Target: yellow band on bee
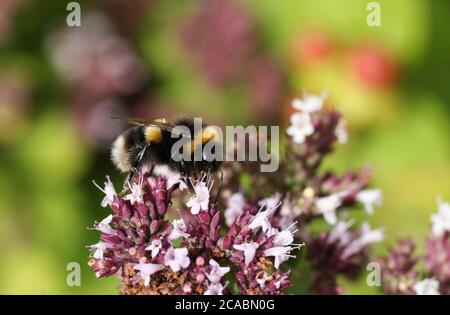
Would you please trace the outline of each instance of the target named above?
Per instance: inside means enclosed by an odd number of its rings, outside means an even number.
[[[147,141],[155,143],[158,143],[162,141],[162,132],[160,128],[158,127],[152,126],[148,126],[150,127],[146,127],[145,132],[145,137]]]
[[[187,145],[190,145],[190,151],[193,152],[197,146],[206,144],[207,143],[216,138],[216,131],[214,127],[209,126],[204,128],[194,137],[194,139]]]

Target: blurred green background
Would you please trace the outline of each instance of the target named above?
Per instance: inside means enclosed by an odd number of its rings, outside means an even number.
[[[117,279],[97,280],[87,265],[88,245],[98,241],[98,233],[87,229],[94,221],[105,217],[109,211],[100,207],[101,193],[91,184],[92,179],[101,182],[106,174],[110,174],[118,185],[120,177],[109,161],[108,145],[124,127],[110,120],[111,116],[130,116],[171,117],[181,114],[199,116],[218,125],[255,124],[286,124],[290,109],[289,101],[303,91],[318,93],[325,89],[330,93],[327,103],[343,111],[348,122],[351,138],[345,146],[339,146],[323,167],[341,171],[369,164],[375,167],[374,185],[384,191],[384,204],[370,220],[373,226],[385,226],[387,240],[374,249],[379,255],[399,237],[410,235],[421,245],[429,227],[429,215],[436,210],[436,195],[450,199],[450,85],[450,2],[446,0],[397,0],[393,1],[337,0],[246,0],[238,1],[112,0],[80,1],[82,26],[70,28],[66,23],[68,1],[1,0],[0,9],[0,293],[55,294],[115,294]],[[81,269],[81,287],[66,286],[66,264],[79,261]],[[381,26],[371,27],[366,23],[368,2],[378,2],[381,8]],[[349,293],[376,293],[362,282],[344,284]]]

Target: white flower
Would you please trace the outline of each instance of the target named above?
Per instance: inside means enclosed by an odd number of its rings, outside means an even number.
[[[269,217],[276,209],[279,205],[279,204],[274,207],[270,208],[268,208],[264,211],[262,211],[263,207],[261,207],[261,208],[257,214],[252,218],[252,220],[248,226],[250,229],[255,230],[261,227],[263,232],[264,232],[268,231],[271,227],[271,225],[269,221]]]
[[[112,244],[109,244],[104,242],[100,242],[93,245],[89,246],[92,252],[92,257],[96,258],[94,259],[98,259],[102,260],[103,259],[104,251],[109,248],[112,248]]]
[[[139,271],[140,273],[141,278],[144,279],[144,285],[147,287],[150,281],[150,276],[159,271],[165,268],[164,267],[164,266],[160,264],[143,263],[145,264],[137,264],[133,267],[134,269]]]
[[[283,200],[279,214],[280,218],[279,222],[278,223],[280,228],[283,229],[288,229],[294,223],[294,211],[290,203],[289,198],[287,195]]]
[[[275,235],[273,242],[273,247],[265,250],[264,253],[265,256],[275,256],[275,268],[279,269],[279,265],[290,258],[294,258],[295,256],[289,254],[295,249],[300,249],[305,244],[293,244],[294,239],[293,234],[298,230],[295,229],[296,223],[294,223],[285,230],[280,232],[276,229],[272,229],[270,234]],[[290,230],[293,226],[295,230],[291,232]]]
[[[417,295],[440,295],[439,290],[439,283],[436,279],[432,278],[427,278],[423,280],[414,284],[413,288]]]
[[[304,142],[306,137],[312,135],[315,131],[309,112],[302,113],[298,112],[291,115],[290,119],[291,123],[287,130],[287,134],[292,137],[294,142],[300,144]]]
[[[384,238],[383,230],[381,228],[373,230],[370,229],[370,225],[366,222],[364,222],[361,227],[361,235],[357,238],[351,241],[348,245],[343,251],[342,256],[344,259],[349,257],[362,250],[366,246],[373,243],[381,242]]]
[[[264,253],[265,256],[274,256],[275,258],[274,265],[277,270],[279,268],[280,264],[284,262],[290,258],[295,258],[295,256],[291,255],[290,254],[293,248],[289,246],[277,246],[265,250]]]
[[[265,288],[265,284],[267,281],[272,279],[272,277],[265,272],[264,272],[261,274],[263,275],[258,278],[256,278],[256,281],[263,290]]]
[[[257,248],[259,247],[259,244],[255,242],[252,242],[248,243],[243,243],[238,245],[234,245],[233,248],[244,252],[244,256],[245,260],[244,259],[245,266],[248,266],[255,256]]]
[[[180,174],[174,173],[176,174],[171,174],[167,177],[166,188],[166,189],[170,189],[173,186],[177,184],[179,184],[178,188],[181,192],[182,191],[188,188],[185,182],[181,177]]]
[[[243,212],[245,203],[245,199],[242,193],[235,193],[229,197],[227,201],[228,205],[229,206],[225,209],[224,214],[226,225],[230,227],[233,223],[237,216],[238,217]]]
[[[274,195],[263,199],[257,202],[260,207],[265,207],[268,209],[272,208],[276,208],[279,206],[280,202],[280,197],[281,197],[280,193],[275,193]]]
[[[195,195],[187,202],[187,206],[191,208],[191,212],[193,215],[197,215],[202,209],[203,211],[208,209],[209,203],[210,192],[205,182],[199,181],[201,182],[196,183],[194,187]]]
[[[356,200],[360,202],[364,205],[366,213],[370,215],[374,214],[374,207],[379,206],[380,206],[383,200],[381,190],[379,189],[374,189],[370,190],[364,190],[359,192],[356,196]]]
[[[280,278],[276,281],[275,281],[274,285],[275,284],[276,289],[279,289],[280,288],[283,281],[287,279],[287,276],[283,276],[279,277]]]
[[[432,224],[432,231],[434,235],[439,236],[443,235],[446,231],[450,231],[450,203],[444,202],[442,200],[438,199],[438,212],[434,214],[430,217]]]
[[[273,241],[274,245],[282,246],[286,246],[291,244],[294,239],[293,235],[299,230],[296,227],[297,223],[295,222],[294,222],[284,230],[280,232],[279,230],[275,228],[271,228],[266,234],[267,237],[271,237],[271,236],[275,235],[275,237]],[[292,227],[295,230],[291,231]]]
[[[183,237],[186,238],[190,236],[187,232],[186,234],[187,229],[186,225],[183,219],[181,217],[180,219],[172,221],[172,230],[168,238],[170,239],[168,240],[175,240],[181,238],[179,237]]]
[[[103,190],[94,180],[93,182],[96,187],[102,191],[105,195],[105,196],[101,204],[102,207],[106,207],[112,205],[114,201],[114,196],[117,196],[114,186],[111,181],[109,176],[107,176],[107,180],[105,183],[105,187]]]
[[[336,212],[337,208],[341,206],[342,202],[341,198],[342,194],[343,193],[336,193],[329,196],[320,198],[316,200],[315,204],[318,209],[323,216],[325,220],[328,224],[332,225],[336,224],[337,220],[337,217]]]
[[[348,139],[348,133],[347,129],[346,122],[343,118],[341,118],[338,123],[335,129],[335,135],[339,143],[343,144],[347,143]]]
[[[344,245],[349,243],[351,239],[351,235],[348,231],[350,227],[354,224],[354,220],[351,220],[347,222],[343,221],[339,221],[334,227],[329,234],[327,241],[329,243],[334,243],[338,241],[339,244]]]
[[[293,108],[305,112],[310,112],[308,113],[316,112],[322,109],[324,101],[327,96],[327,92],[323,92],[320,96],[312,95],[306,95],[303,100],[297,99],[295,99],[292,103]]]
[[[288,196],[286,196],[283,201],[282,204],[280,211],[280,215],[283,216],[293,217],[292,216],[292,210],[290,202]]]
[[[130,188],[130,193],[124,196],[124,199],[130,201],[132,205],[136,203],[142,203],[143,201],[143,194],[144,194],[142,186],[143,184],[143,176],[141,176],[138,183],[134,183],[134,181],[130,186],[130,182],[128,182],[129,190]]]
[[[225,287],[220,283],[212,283],[208,285],[207,289],[204,293],[204,295],[223,295],[223,291]]]
[[[112,222],[113,216],[114,215],[110,215],[108,216],[95,226],[95,229],[102,232],[102,233],[109,234],[115,234],[115,231],[111,228],[110,223]]]
[[[216,283],[220,281],[223,276],[230,271],[230,267],[221,267],[215,260],[211,259],[209,262],[210,266],[212,267],[210,272],[207,276],[207,277],[212,283]]]
[[[294,240],[293,235],[289,230],[285,230],[283,231],[278,233],[275,238],[274,241],[274,243],[275,245],[284,246],[290,245]]]
[[[152,258],[155,258],[158,254],[159,253],[161,248],[162,248],[162,242],[160,239],[156,239],[152,241],[149,246],[144,249],[147,250],[151,251],[151,254]]]
[[[186,268],[190,265],[190,260],[188,256],[188,249],[186,248],[175,248],[171,247],[166,253],[164,260],[165,265],[169,266],[172,270],[173,272],[177,272],[182,268]]]

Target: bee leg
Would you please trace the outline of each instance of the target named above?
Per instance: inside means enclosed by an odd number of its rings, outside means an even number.
[[[126,183],[131,186],[132,179],[133,179],[137,171],[136,167],[135,169],[134,167],[133,170],[129,172],[126,179]]]
[[[131,184],[133,179],[135,175],[138,170],[135,168],[133,168],[128,174],[123,185],[123,189],[121,193],[120,194],[121,196],[125,195],[128,191],[130,191]]]
[[[144,147],[140,148],[140,150],[138,154],[133,158],[132,163],[132,169],[128,175],[126,181],[129,184],[131,184],[132,178],[133,180],[135,174],[139,172],[142,160],[143,160],[145,153],[149,145],[145,145]]]
[[[137,157],[137,161],[134,163],[139,164],[142,162],[144,156],[147,149],[150,145],[148,144],[144,146],[139,153]]]

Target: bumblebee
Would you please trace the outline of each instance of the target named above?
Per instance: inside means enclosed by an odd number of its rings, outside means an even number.
[[[132,179],[135,173],[139,171],[144,165],[150,165],[154,173],[158,175],[167,175],[177,173],[184,177],[197,177],[203,174],[210,174],[217,171],[221,163],[221,157],[223,152],[217,152],[219,157],[215,156],[217,145],[221,148],[215,127],[204,125],[202,122],[199,129],[196,125],[194,119],[186,118],[182,118],[178,119],[172,123],[168,123],[165,119],[150,120],[134,118],[124,120],[133,126],[121,134],[113,143],[111,153],[111,158],[115,166],[123,173],[128,173],[128,180]],[[182,150],[188,150],[188,159],[175,157],[172,150],[175,145],[181,144]],[[214,154],[213,159],[202,153],[200,158],[195,157],[195,153],[202,149],[207,143]],[[117,118],[112,118],[116,120],[122,120]]]

